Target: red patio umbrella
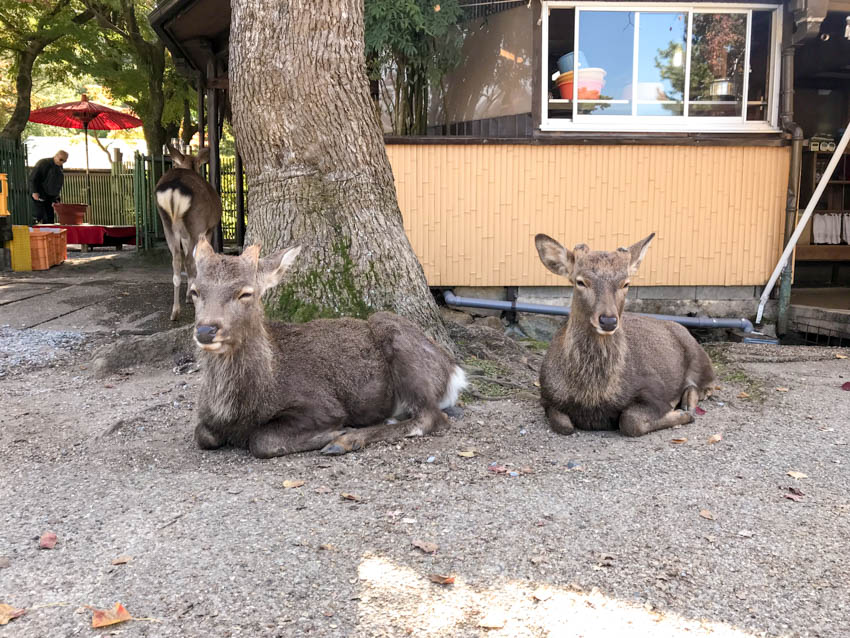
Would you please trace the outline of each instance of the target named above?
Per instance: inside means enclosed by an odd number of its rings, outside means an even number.
[[[127,113],[89,101],[86,94],[82,94],[80,101],[55,105],[31,111],[29,121],[66,128],[83,129],[85,134],[86,169],[87,181],[87,200],[90,200],[89,166],[88,149],[88,130],[120,130],[138,127],[144,125],[141,119]]]

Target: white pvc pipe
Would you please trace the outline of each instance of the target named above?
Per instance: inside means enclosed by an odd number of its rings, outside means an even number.
[[[805,226],[809,220],[827,184],[831,178],[836,166],[850,139],[850,124],[848,124],[827,167],[810,199],[806,208],[784,250],[781,257],[760,298],[756,319],[756,324],[760,323],[765,305],[779,276],[796,244]]]

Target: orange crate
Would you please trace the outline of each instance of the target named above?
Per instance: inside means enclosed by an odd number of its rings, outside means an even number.
[[[48,231],[49,236],[50,254],[50,266],[61,264],[67,259],[67,230],[63,229],[52,230]]]
[[[50,266],[50,233],[37,231],[30,232],[30,246],[32,270],[47,270]]]

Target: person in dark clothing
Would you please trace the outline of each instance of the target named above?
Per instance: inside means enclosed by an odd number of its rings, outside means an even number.
[[[64,181],[63,166],[68,158],[68,153],[61,149],[51,158],[45,158],[38,161],[32,171],[30,177],[30,189],[35,207],[35,223],[54,223],[53,203],[60,201],[60,194]]]

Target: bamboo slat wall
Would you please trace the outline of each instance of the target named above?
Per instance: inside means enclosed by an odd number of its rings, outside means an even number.
[[[657,232],[635,285],[764,285],[781,253],[789,151],[781,147],[604,146],[570,145],[392,145],[387,145],[407,234],[432,286],[564,285],[565,281],[549,273],[540,262],[533,243],[535,233],[545,232],[570,247],[585,241],[593,249],[615,249]]]

